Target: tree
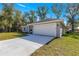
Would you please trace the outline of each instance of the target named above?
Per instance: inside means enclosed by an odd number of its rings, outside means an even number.
[[[19,30],[20,32],[22,28],[20,28],[26,24],[26,22],[24,20],[23,16],[21,12],[22,11],[16,10],[15,9],[15,14],[14,19],[15,17],[14,23],[14,27],[13,25],[14,29],[18,32]]]
[[[26,22],[25,21],[23,17],[24,17],[22,13],[18,10],[15,10],[14,8],[14,4],[9,4],[5,3],[7,4],[1,4],[3,5],[2,12],[0,15],[0,30],[7,32],[16,31],[17,31],[21,30],[21,26],[25,25]]]
[[[53,4],[52,8],[52,12],[55,14],[57,19],[59,19],[63,12],[63,4]]]
[[[46,20],[46,16],[48,12],[48,11],[47,7],[43,6],[39,7],[38,6],[37,14],[39,17],[41,21],[42,21]]]
[[[79,5],[77,4],[68,4],[67,7],[66,11],[67,9],[67,15],[66,16],[68,19],[68,23],[70,23],[70,24],[72,28],[71,27],[73,33],[74,31],[75,21],[77,20],[75,18],[78,14],[79,16]]]
[[[30,20],[31,24],[32,22],[36,22],[36,18],[37,18],[34,11],[32,9],[30,12],[30,18],[29,16]]]
[[[3,17],[4,16],[0,15],[0,32],[4,30],[4,28]]]
[[[79,21],[78,19],[75,23],[75,27],[79,27]]]
[[[5,29],[5,31],[9,31],[10,32],[12,28],[13,22],[13,4],[3,4],[2,14],[4,19],[3,19],[2,23],[3,22]]]
[[[36,16],[35,11],[31,10],[30,11],[25,13],[25,17],[27,21],[27,22],[31,23],[36,22],[37,17]]]

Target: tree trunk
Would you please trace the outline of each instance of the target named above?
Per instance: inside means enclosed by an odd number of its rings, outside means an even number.
[[[5,27],[5,32],[9,31],[8,30],[6,26]]]
[[[74,15],[72,18],[72,32],[74,32]]]
[[[74,32],[74,23],[72,23],[72,32]]]
[[[11,32],[11,28],[8,28],[8,31]]]

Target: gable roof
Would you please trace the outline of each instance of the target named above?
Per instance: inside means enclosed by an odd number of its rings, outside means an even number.
[[[41,21],[28,24],[29,25],[41,24],[53,23],[64,23],[64,21],[60,19],[51,19],[49,20]]]

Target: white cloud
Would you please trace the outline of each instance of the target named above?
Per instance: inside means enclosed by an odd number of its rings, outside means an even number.
[[[17,4],[22,7],[26,7],[26,6],[22,4]]]

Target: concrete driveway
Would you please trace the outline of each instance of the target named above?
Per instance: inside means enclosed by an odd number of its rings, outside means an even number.
[[[44,36],[34,35],[29,35],[24,37],[18,38],[17,38],[9,40],[0,41],[0,55],[3,56],[26,56],[30,55],[36,50],[51,40],[52,40],[53,37]]]

